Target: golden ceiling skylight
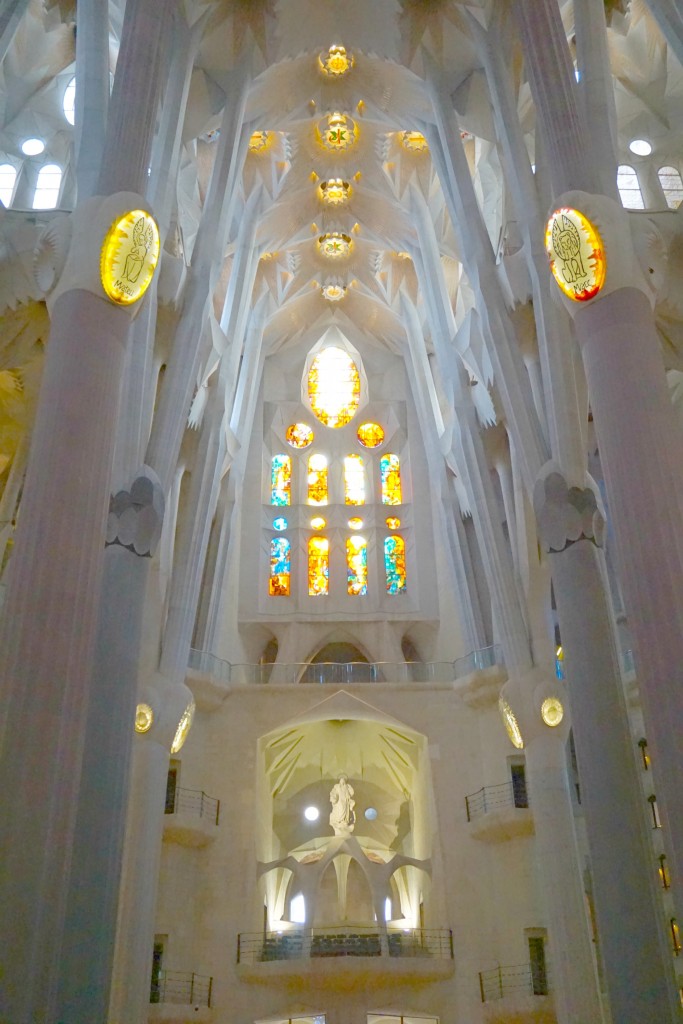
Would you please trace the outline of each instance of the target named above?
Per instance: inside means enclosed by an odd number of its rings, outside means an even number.
[[[318,248],[321,254],[330,259],[343,259],[349,256],[353,247],[353,243],[350,237],[346,234],[334,231],[321,235],[318,240]]]
[[[404,131],[400,133],[400,141],[402,146],[406,149],[412,152],[427,152],[429,147],[426,138],[420,133],[416,131]]]
[[[344,205],[350,198],[353,191],[350,183],[345,181],[340,178],[331,178],[326,181],[322,181],[319,186],[319,194],[322,201],[329,205]]]
[[[321,53],[318,58],[320,70],[328,76],[338,78],[343,76],[349,72],[353,67],[355,62],[353,55],[347,52],[344,46],[337,44],[333,44],[328,51]]]
[[[251,153],[264,153],[270,146],[275,138],[275,133],[270,131],[256,131],[251,134],[248,148]]]
[[[329,283],[322,286],[321,289],[322,296],[328,301],[333,302],[337,302],[344,298],[346,291],[346,287],[336,284]]]
[[[319,142],[327,151],[338,152],[349,149],[355,144],[358,134],[357,126],[351,117],[340,112],[333,112],[319,122],[317,128]]]

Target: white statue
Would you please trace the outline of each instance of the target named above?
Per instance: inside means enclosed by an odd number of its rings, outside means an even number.
[[[346,775],[342,774],[330,793],[330,799],[332,806],[329,822],[333,829],[335,835],[348,835],[353,832],[355,825],[355,803],[353,799],[354,789],[348,782]]]

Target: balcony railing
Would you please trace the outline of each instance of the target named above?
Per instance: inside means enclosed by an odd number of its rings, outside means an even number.
[[[271,682],[282,684],[294,684],[298,683],[348,685],[381,682],[398,682],[415,683],[450,682],[480,670],[503,664],[502,652],[499,645],[492,645],[450,662],[398,662],[298,663],[232,664],[209,653],[191,649],[187,666],[192,670],[210,675],[221,681],[239,685],[265,684]]]
[[[299,960],[326,957],[376,957],[453,959],[452,932],[448,929],[416,929],[381,932],[376,928],[341,927],[336,929],[298,929],[282,933],[241,933],[238,937],[237,962],[249,964],[272,961]]]
[[[484,787],[478,791],[465,797],[467,816],[467,820],[471,821],[493,811],[505,808],[528,808],[529,804],[526,783],[522,777],[499,785]]]
[[[199,975],[192,972],[185,972],[162,970],[157,977],[153,977],[150,992],[150,1003],[168,1003],[180,1005],[201,1006],[211,1007],[212,984],[213,980],[210,976]]]
[[[525,964],[521,965],[501,967],[479,973],[481,1001],[488,1002],[512,996],[528,995],[541,996],[549,995],[548,982],[546,970],[540,965]]]
[[[220,800],[209,796],[202,791],[198,791],[181,788],[176,788],[171,800],[166,802],[165,814],[183,814],[193,817],[204,818],[217,825],[219,820]]]

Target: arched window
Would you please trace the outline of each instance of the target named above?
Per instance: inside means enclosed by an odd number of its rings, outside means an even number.
[[[32,205],[34,209],[51,209],[56,208],[59,198],[62,176],[62,170],[57,164],[46,164],[40,169],[34,194]]]
[[[384,555],[386,582],[386,590],[388,594],[393,595],[405,593],[407,588],[405,550],[405,540],[400,536],[389,536],[384,539]]]
[[[328,466],[327,459],[324,455],[318,454],[312,454],[308,460],[308,474],[307,478],[308,488],[308,505],[328,505]]]
[[[289,596],[290,592],[291,572],[290,552],[291,548],[290,541],[284,537],[276,537],[271,540],[270,549],[270,569],[269,592],[270,596]]]
[[[347,564],[347,590],[350,595],[362,596],[367,594],[367,543],[364,537],[356,534],[348,538],[346,542]]]
[[[75,125],[75,103],[76,81],[75,76],[69,81],[64,92],[63,99],[63,111],[66,119],[70,125]]]
[[[365,502],[365,480],[363,459],[360,455],[352,454],[344,458],[345,503],[348,505],[363,505]]]
[[[634,168],[628,165],[619,165],[617,173],[617,185],[623,207],[626,209],[641,210],[645,208],[637,174]]]
[[[17,174],[16,168],[8,163],[0,165],[0,200],[5,208],[9,207],[12,201]]]
[[[380,464],[382,499],[383,504],[388,505],[400,505],[402,502],[402,493],[400,469],[400,461],[398,456],[394,454],[386,454],[381,457]]]
[[[308,568],[309,596],[323,596],[328,594],[329,590],[329,542],[327,538],[315,536],[309,539],[308,546]]]
[[[355,415],[360,401],[360,376],[357,366],[345,350],[335,347],[329,347],[321,350],[314,358],[308,374],[308,394],[312,411],[325,426],[336,428],[345,426]]]
[[[280,506],[287,506],[291,504],[291,457],[283,454],[279,454],[272,457],[271,472],[271,505]]]
[[[303,893],[297,893],[292,899],[290,905],[290,920],[294,923],[304,924],[306,920],[306,912],[305,899]]]
[[[663,166],[658,171],[658,177],[666,199],[667,204],[670,209],[677,209],[683,200],[683,179],[679,171],[674,166]]]

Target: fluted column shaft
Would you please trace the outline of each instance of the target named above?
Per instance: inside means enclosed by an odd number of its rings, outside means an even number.
[[[76,60],[75,133],[77,197],[79,202],[96,194],[102,156],[105,145],[110,89],[109,52],[109,9],[108,0],[87,0],[77,5]]]

